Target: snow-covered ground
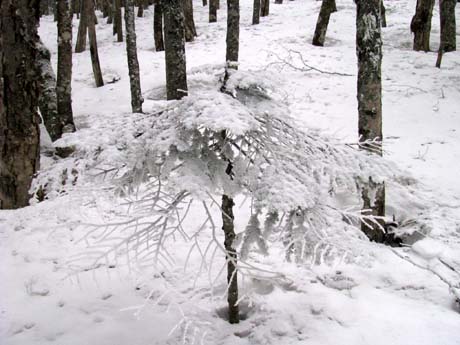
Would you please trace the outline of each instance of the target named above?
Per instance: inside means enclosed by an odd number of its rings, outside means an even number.
[[[75,275],[69,273],[69,258],[85,245],[78,241],[88,228],[78,225],[87,222],[108,222],[121,212],[117,200],[89,178],[77,188],[72,188],[72,164],[55,184],[62,184],[62,195],[20,210],[0,212],[0,344],[125,345],[170,344],[319,344],[323,345],[412,344],[460,344],[459,309],[447,284],[460,284],[460,255],[460,146],[460,52],[445,54],[441,69],[434,68],[436,53],[412,52],[409,25],[415,6],[415,0],[386,1],[388,27],[383,29],[384,58],[382,71],[385,157],[407,172],[407,178],[419,180],[415,194],[422,204],[419,208],[405,205],[405,199],[389,192],[389,209],[397,218],[404,214],[407,218],[422,219],[428,237],[405,249],[395,249],[363,241],[357,242],[349,260],[312,266],[284,262],[284,255],[276,250],[260,261],[266,268],[283,274],[283,279],[269,281],[247,278],[243,283],[241,308],[244,319],[239,325],[229,325],[225,318],[225,279],[223,275],[211,288],[206,277],[196,277],[201,263],[198,255],[192,256],[186,271],[182,265],[191,244],[180,240],[168,248],[178,264],[158,273],[148,269],[105,266]],[[271,4],[271,13],[256,26],[251,26],[252,0],[241,0],[240,71],[263,71],[271,76],[293,115],[307,128],[316,128],[346,143],[356,142],[357,124],[355,33],[355,4],[350,0],[337,0],[338,12],[331,16],[325,47],[313,47],[311,42],[320,2],[309,0],[286,1],[281,5]],[[92,77],[89,51],[74,55],[73,105],[81,146],[90,152],[99,146],[101,155],[114,155],[117,134],[122,137],[130,120],[130,97],[125,44],[115,42],[111,26],[99,17],[98,38],[100,58],[105,82],[121,77],[119,81],[95,89]],[[214,82],[225,59],[225,1],[218,15],[218,23],[207,24],[207,9],[194,0],[198,38],[186,46],[191,94]],[[151,9],[136,21],[145,114],[164,107],[164,53],[154,52]],[[353,75],[349,76],[295,70],[278,63],[290,53],[300,52],[308,65],[326,71]],[[40,34],[56,63],[56,28],[51,17],[41,20]],[[432,28],[431,48],[436,51],[439,41],[439,15],[435,6]],[[54,165],[54,160],[44,154],[42,161],[43,172]],[[84,158],[72,161],[77,170],[84,170]],[[196,211],[189,227],[200,224],[200,213]],[[237,220],[237,231],[243,231],[245,224]],[[51,142],[43,138],[44,153]],[[411,213],[414,209],[425,210],[421,215]],[[300,60],[293,59],[292,63],[301,68]],[[238,209],[244,218],[248,210]],[[75,37],[78,22],[74,21]]]

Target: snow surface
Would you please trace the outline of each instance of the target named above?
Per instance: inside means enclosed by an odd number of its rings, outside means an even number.
[[[126,208],[119,199],[108,192],[106,183],[83,174],[95,161],[123,159],[121,152],[136,125],[130,111],[129,81],[124,43],[116,43],[110,26],[100,17],[97,31],[101,65],[106,82],[122,78],[117,82],[95,89],[91,68],[89,51],[74,55],[73,104],[78,133],[66,135],[57,146],[78,142],[79,156],[60,161],[46,153],[52,143],[43,138],[42,173],[37,180],[50,182],[51,199],[17,211],[0,211],[0,344],[120,345],[175,344],[335,344],[460,344],[459,309],[457,303],[460,266],[460,186],[457,182],[460,171],[460,52],[446,53],[441,70],[435,68],[436,53],[412,52],[409,25],[416,1],[396,0],[386,2],[388,27],[383,29],[383,102],[385,157],[410,173],[397,179],[407,190],[388,190],[388,213],[396,217],[415,244],[405,249],[393,249],[351,237],[341,245],[320,247],[319,263],[303,265],[285,262],[285,254],[277,247],[269,248],[269,256],[248,255],[261,267],[281,274],[270,279],[243,277],[241,286],[243,322],[230,326],[225,319],[225,277],[221,276],[210,286],[207,273],[198,274],[203,262],[195,249],[184,271],[184,266],[191,243],[178,239],[167,246],[176,263],[163,270],[134,266],[129,269],[112,261],[98,267],[88,266],[86,272],[69,275],[69,266],[86,245],[81,240],[89,223],[105,223],[123,217]],[[304,128],[320,130],[346,143],[356,143],[357,123],[355,33],[355,6],[351,0],[337,0],[338,12],[332,15],[324,48],[310,45],[320,3],[313,0],[284,1],[282,5],[271,4],[271,14],[255,26],[251,26],[252,0],[241,0],[241,32],[240,71],[265,71],[276,81],[277,94]],[[207,24],[207,9],[194,0],[198,38],[186,46],[190,94],[217,86],[225,57],[225,1],[221,2],[217,24]],[[151,9],[136,24],[145,113],[154,113],[168,106],[164,96],[164,54],[154,52]],[[300,71],[279,64],[279,59],[288,56],[290,50],[300,52],[308,64],[325,71],[352,74],[345,76]],[[56,65],[56,27],[50,16],[41,21],[40,34]],[[250,211],[248,205],[237,201],[236,231],[244,230]],[[438,9],[435,5],[430,46],[435,50],[439,42]],[[192,209],[193,218],[187,226],[200,227],[203,215],[199,209]],[[244,114],[235,114],[235,122],[242,131],[253,124],[244,122]],[[252,86],[251,73],[242,74],[238,84]],[[209,269],[212,281],[224,259],[216,257],[215,267]],[[205,235],[197,246],[206,246],[209,235]],[[204,113],[212,123],[214,114],[210,111]],[[302,68],[299,58],[290,63]],[[223,124],[214,122],[216,131]],[[74,20],[74,38],[78,23]]]

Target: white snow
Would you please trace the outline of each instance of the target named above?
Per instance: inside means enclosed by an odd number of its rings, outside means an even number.
[[[182,102],[166,102],[164,53],[153,52],[152,9],[145,11],[145,18],[135,18],[145,113],[155,117],[130,113],[130,95],[125,45],[112,37],[112,29],[99,14],[97,30],[100,58],[105,82],[117,81],[95,89],[88,51],[74,55],[73,104],[78,133],[65,135],[55,146],[74,145],[78,153],[64,160],[42,155],[40,172],[34,186],[47,184],[50,199],[20,210],[0,212],[0,345],[50,344],[75,345],[219,344],[374,345],[440,344],[451,345],[460,344],[459,308],[455,301],[460,292],[460,163],[460,52],[445,54],[441,70],[434,67],[439,39],[438,6],[434,8],[430,53],[412,51],[409,24],[415,8],[415,0],[386,1],[388,27],[382,30],[383,52],[383,72],[384,156],[390,163],[378,167],[394,169],[378,175],[387,179],[387,213],[403,225],[400,231],[410,235],[411,248],[392,248],[367,242],[353,227],[330,217],[311,225],[314,256],[305,263],[286,262],[282,244],[270,246],[266,257],[253,250],[248,255],[252,264],[267,271],[240,277],[240,307],[244,318],[239,325],[229,325],[225,318],[225,274],[218,274],[225,260],[211,241],[212,234],[207,227],[189,241],[179,237],[167,239],[164,246],[168,251],[159,267],[133,262],[130,267],[122,264],[128,259],[111,257],[92,267],[92,255],[100,255],[101,248],[80,258],[87,245],[82,239],[93,224],[104,224],[128,219],[125,195],[114,195],[109,191],[111,172],[103,170],[125,163],[127,146],[145,143],[135,136],[164,111],[171,114],[200,108],[205,110],[183,123],[191,128],[200,122],[215,130],[234,128],[236,136],[258,126],[229,96],[220,94],[218,86],[225,63],[226,2],[222,0],[217,23],[207,23],[208,8],[194,0],[198,38],[186,46],[190,96]],[[292,115],[298,127],[315,137],[321,133],[352,146],[357,142],[356,61],[355,45],[355,6],[352,0],[337,0],[338,12],[332,14],[324,48],[310,45],[321,2],[310,0],[284,1],[283,5],[270,4],[270,15],[252,27],[252,0],[241,0],[240,68],[228,88],[251,110],[255,98],[246,95],[255,85],[279,103],[261,101],[259,105],[276,116]],[[51,17],[43,18],[39,31],[56,67],[56,26]],[[251,215],[250,203],[237,197],[235,226],[240,239]],[[203,191],[204,169],[196,165],[194,181],[183,171],[177,183],[195,184],[197,197]],[[345,76],[292,69],[279,63],[280,58],[292,57],[291,65],[303,67],[298,51],[306,63],[321,70],[353,75]],[[204,220],[203,208],[193,206],[185,229],[192,232],[201,227]],[[148,144],[167,149],[179,138],[165,134],[164,138],[149,138]],[[359,208],[353,196],[344,191],[336,207],[351,206],[347,215]],[[282,177],[273,172],[266,191],[283,189]],[[219,122],[219,104],[228,105],[226,123]],[[289,198],[305,187],[293,178]],[[345,171],[354,170],[354,162],[345,157],[341,163]],[[353,181],[335,181],[336,191]],[[69,268],[79,266],[88,270],[75,275]],[[216,224],[216,237],[222,242],[221,224]],[[271,238],[281,235],[273,228],[266,235]],[[361,168],[371,172],[375,167],[368,163]],[[90,243],[97,238],[97,232],[87,238]],[[52,146],[47,137],[41,146]],[[304,192],[317,196],[315,188]],[[79,23],[74,19],[74,38]],[[312,176],[312,184],[323,176]],[[128,229],[117,233],[126,236]],[[280,203],[289,196],[280,196]]]

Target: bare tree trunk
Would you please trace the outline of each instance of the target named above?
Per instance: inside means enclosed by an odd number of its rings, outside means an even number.
[[[168,6],[163,6],[164,16],[165,46],[166,72],[167,100],[180,99],[188,94],[186,69],[184,19],[182,8],[182,0],[169,0]]]
[[[139,0],[138,3],[138,11],[137,16],[139,17],[143,17],[144,15],[144,0]]]
[[[275,4],[283,4],[283,0],[275,0]]]
[[[39,3],[32,0],[1,0],[0,5],[0,31],[1,35],[0,44],[0,209],[14,209],[29,205],[29,190],[34,175],[38,168],[39,162],[39,118],[37,110],[39,93],[38,89],[37,46],[39,40],[37,29],[39,14]]]
[[[381,0],[381,19],[382,27],[387,27],[386,14],[386,8],[385,8],[383,0]]]
[[[106,0],[107,2],[108,17],[107,18],[107,24],[113,24],[114,10],[114,1],[112,0]]]
[[[255,25],[259,24],[260,22],[261,3],[261,0],[254,0],[253,7],[253,11],[252,24]]]
[[[413,49],[417,51],[424,50],[422,51],[428,52],[430,49],[430,37],[431,25],[432,13],[434,5],[434,0],[417,0],[416,12],[412,19],[411,24],[411,30],[414,34],[414,38]]]
[[[203,0],[202,2],[203,6],[207,6],[207,0]]]
[[[163,7],[161,0],[157,0],[157,1],[154,5],[154,35],[155,47],[156,51],[164,51],[163,30],[163,14],[162,5]]]
[[[217,14],[218,4],[218,0],[209,0],[209,22],[217,22]]]
[[[377,154],[382,155],[381,141],[383,137],[382,132],[381,72],[382,50],[380,6],[380,0],[357,0],[356,33],[356,46],[358,61],[358,85],[357,92],[358,96],[359,128],[360,141],[363,148]],[[370,209],[373,216],[385,216],[385,188],[384,183],[374,182],[370,177],[369,182],[362,185],[363,209]],[[378,220],[378,224],[371,223],[367,225],[362,221],[361,228],[371,241],[384,242],[384,220]]]
[[[87,12],[85,8],[86,6],[85,0],[80,0],[80,21],[77,36],[76,46],[75,49],[75,53],[79,53],[85,51],[86,49],[87,27],[88,27],[87,22],[88,20],[86,16],[86,12]]]
[[[183,0],[183,6],[185,22],[185,37],[187,42],[189,42],[193,41],[195,36],[197,36],[196,28],[195,26],[193,8],[193,4],[192,0]]]
[[[131,99],[132,111],[135,113],[141,113],[143,100],[142,96],[140,80],[139,66],[137,54],[135,26],[134,9],[134,0],[126,0],[125,9],[126,40],[126,44],[131,92]]]
[[[440,0],[440,16],[441,38],[441,44],[443,52],[450,52],[456,50],[456,23],[455,12],[456,0]]]
[[[333,11],[335,0],[322,0],[322,3],[317,22],[315,32],[313,38],[312,44],[316,46],[323,46],[324,44],[326,34],[328,25],[329,24],[330,16]]]
[[[58,37],[57,41],[58,49],[57,80],[56,85],[57,107],[57,111],[59,119],[59,130],[56,138],[60,138],[63,133],[76,131],[73,118],[71,89],[72,71],[72,14],[69,5],[69,0],[58,0],[57,6],[58,16]],[[54,140],[53,138],[50,133],[51,138]]]
[[[116,33],[117,37],[117,42],[123,42],[123,34],[122,21],[121,4],[121,0],[114,0],[114,19],[113,23],[114,27],[114,36]]]
[[[261,0],[261,15],[262,17],[270,15],[269,14],[269,12],[270,0]]]
[[[86,14],[87,18],[88,30],[90,45],[90,52],[92,64],[93,73],[95,81],[96,86],[99,87],[103,86],[104,84],[101,71],[98,53],[96,32],[95,27],[95,23],[94,16],[95,18],[94,4],[93,0],[83,0],[86,4],[87,13]]]

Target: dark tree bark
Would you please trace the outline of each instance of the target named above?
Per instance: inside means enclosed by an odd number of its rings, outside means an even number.
[[[217,22],[217,10],[219,5],[218,0],[209,0],[209,22]]]
[[[75,127],[73,118],[71,88],[72,70],[72,14],[69,5],[69,0],[58,0],[57,6],[58,16],[58,37],[57,41],[58,49],[57,78],[56,86],[57,106],[57,111],[59,119],[59,127],[57,133],[56,139],[61,137],[64,132],[75,132]],[[54,141],[53,137],[50,132],[51,139]]]
[[[121,4],[121,0],[114,0],[114,12],[113,29],[113,33],[117,35],[117,42],[123,42],[123,36],[122,19]]]
[[[323,46],[324,44],[326,34],[328,25],[329,24],[330,16],[333,11],[335,2],[334,0],[323,0],[322,3],[319,14],[313,39],[312,44],[316,46]]]
[[[441,46],[443,52],[450,52],[456,50],[456,23],[455,12],[456,0],[440,0],[440,17],[441,39]]]
[[[414,38],[413,49],[417,51],[423,51],[428,52],[430,49],[430,37],[431,25],[432,13],[434,5],[434,0],[417,0],[416,12],[412,19],[411,24],[411,30],[414,34]]]
[[[358,79],[357,84],[359,123],[359,139],[364,149],[376,154],[382,155],[381,143],[383,138],[382,133],[381,71],[382,53],[380,0],[357,0],[356,31],[356,48],[358,60]],[[385,216],[385,188],[384,183],[374,183],[371,178],[368,183],[362,185],[363,209],[370,209],[373,216]],[[379,225],[369,222],[361,224],[361,228],[371,241],[383,242],[383,235],[384,221],[378,219]]]
[[[157,1],[154,5],[154,32],[155,50],[158,51],[164,51],[163,30],[163,15],[162,4],[161,0],[157,0]]]
[[[167,100],[180,99],[188,94],[186,70],[185,39],[184,18],[182,8],[182,0],[169,0],[168,6],[163,6],[164,16],[165,46],[166,72]]]
[[[137,16],[139,17],[143,17],[144,15],[144,7],[145,5],[144,0],[139,0],[138,3],[138,11]]]
[[[29,199],[29,190],[32,179],[39,166],[39,118],[37,110],[38,106],[39,88],[38,83],[39,73],[37,65],[37,44],[39,40],[37,29],[39,14],[39,2],[31,0],[1,0],[0,5],[0,129],[0,209],[13,209],[28,205]]]
[[[48,49],[44,46],[41,40],[37,45],[38,50],[37,63],[40,75],[39,80],[39,109],[45,126],[53,142],[62,136],[62,127],[60,119],[58,115],[57,104],[56,81],[56,77],[51,64],[51,55]]]
[[[283,4],[283,0],[275,0],[275,4]]]
[[[203,0],[202,2],[203,6],[207,6],[207,0]]]
[[[97,44],[97,40],[95,26],[95,19],[94,21],[95,15],[94,4],[93,0],[82,0],[86,3],[88,32],[90,44],[90,51],[93,73],[94,77],[96,86],[100,87],[104,85],[99,59]]]
[[[254,0],[253,7],[253,11],[252,24],[255,25],[259,24],[260,22],[261,3],[261,0]]]
[[[85,51],[86,49],[87,32],[88,24],[87,25],[88,20],[86,16],[87,11],[86,9],[86,5],[87,7],[85,0],[81,0],[80,3],[80,21],[77,36],[75,51],[75,53],[79,53]]]
[[[239,54],[239,23],[240,19],[239,0],[227,0],[227,24],[226,47],[226,58],[227,66],[231,68],[237,69],[237,66]]]
[[[137,54],[135,26],[134,9],[134,0],[126,0],[125,7],[126,42],[127,53],[130,82],[132,111],[135,113],[141,113],[143,100],[142,96],[140,80],[139,66]]]
[[[114,14],[113,15],[114,9],[114,1],[112,0],[106,0],[107,2],[108,17],[107,18],[107,24],[113,24],[113,20]]]
[[[185,37],[187,42],[189,42],[193,41],[195,36],[197,36],[197,34],[194,20],[193,5],[193,1],[191,0],[183,0],[185,24]]]
[[[269,12],[270,0],[261,0],[261,15],[262,17],[270,15],[269,14]]]
[[[382,27],[387,27],[386,14],[386,8],[385,8],[383,0],[381,0],[381,23]]]

